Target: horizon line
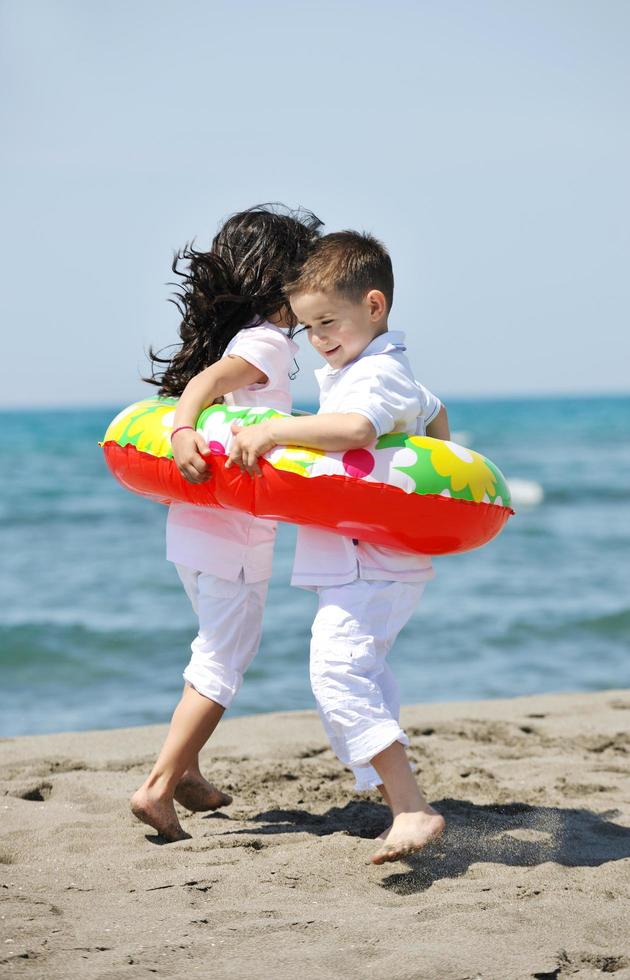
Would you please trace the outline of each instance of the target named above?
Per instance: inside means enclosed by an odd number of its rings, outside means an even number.
[[[521,392],[512,394],[498,393],[451,394],[442,396],[441,400],[447,404],[451,402],[479,402],[494,401],[509,402],[547,400],[575,400],[580,398],[595,399],[621,399],[630,397],[630,390],[597,391],[537,392]],[[25,403],[0,405],[0,412],[12,413],[22,411],[32,412],[47,411],[113,410],[118,405],[125,405],[121,402],[79,402],[73,403],[61,402],[57,404],[48,403],[34,404]],[[317,399],[315,394],[312,398],[294,398],[294,407],[298,407],[300,403],[316,404]],[[124,404],[132,404],[136,401],[142,401],[144,398],[137,398]]]

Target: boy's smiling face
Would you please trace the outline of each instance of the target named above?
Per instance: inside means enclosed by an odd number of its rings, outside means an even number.
[[[350,300],[338,292],[319,292],[294,294],[290,298],[291,306],[298,320],[306,327],[311,345],[319,352],[333,369],[343,368],[357,358],[375,337],[387,331],[387,306],[383,294],[378,290],[370,290],[361,301]]]

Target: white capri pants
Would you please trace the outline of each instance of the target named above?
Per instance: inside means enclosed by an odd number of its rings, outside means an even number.
[[[334,752],[343,763],[352,769],[356,779],[356,789],[365,790],[380,785],[381,779],[369,760],[398,740],[406,747],[410,742],[399,724],[400,699],[398,685],[385,659],[398,634],[410,618],[422,595],[426,583],[358,580],[345,585],[318,588],[319,606],[312,628],[310,669],[311,683],[320,716]]]
[[[262,619],[269,581],[246,583],[241,575],[235,582],[177,564],[177,571],[199,621],[199,632],[191,645],[192,657],[183,674],[185,681],[201,694],[228,708],[240,688],[244,674],[258,650],[262,628]]]

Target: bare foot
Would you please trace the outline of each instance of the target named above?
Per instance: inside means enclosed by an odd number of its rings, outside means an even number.
[[[168,842],[172,842],[189,839],[191,835],[185,832],[179,823],[172,800],[166,801],[156,796],[152,796],[147,790],[140,788],[132,797],[130,803],[131,810],[135,817],[152,828]]]
[[[443,817],[430,808],[428,812],[422,811],[398,814],[382,846],[371,858],[372,863],[379,865],[388,862],[395,861],[409,854],[419,851],[431,841],[441,836],[445,828],[445,821]]]
[[[232,797],[218,789],[199,774],[191,774],[185,773],[177,784],[174,795],[176,801],[191,812],[213,811],[228,805],[232,802]]]

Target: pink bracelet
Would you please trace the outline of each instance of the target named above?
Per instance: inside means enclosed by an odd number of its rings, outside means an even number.
[[[189,425],[184,425],[176,428],[172,431],[170,435],[170,436],[171,441],[173,437],[178,431],[189,429],[193,431],[196,431],[194,426]]]

